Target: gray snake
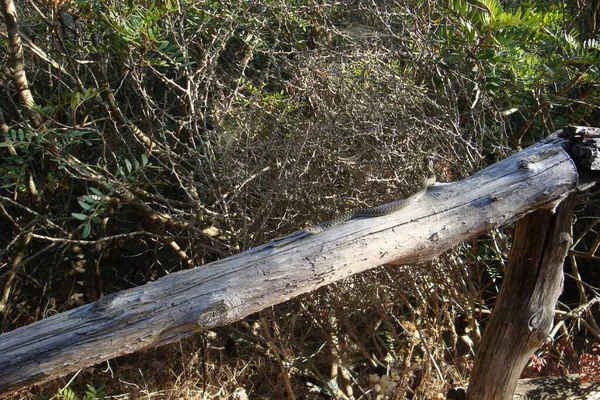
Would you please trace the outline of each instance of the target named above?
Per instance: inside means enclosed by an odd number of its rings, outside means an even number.
[[[436,181],[436,176],[433,170],[432,162],[430,160],[429,165],[429,172],[427,178],[423,181],[420,190],[408,198],[371,208],[365,209],[361,209],[345,213],[331,220],[327,221],[307,227],[302,231],[312,234],[317,234],[325,230],[341,224],[352,219],[367,217],[366,218],[383,216],[391,214],[406,208],[418,201],[425,195],[427,191]]]

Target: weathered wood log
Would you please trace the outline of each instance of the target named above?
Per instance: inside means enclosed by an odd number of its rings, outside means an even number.
[[[511,400],[521,373],[532,355],[545,341],[553,325],[555,305],[562,290],[564,261],[572,241],[571,227],[576,195],[572,194],[558,206],[557,212],[551,213],[546,210],[539,210],[529,214],[517,222],[506,275],[502,283],[501,289],[477,352],[467,395],[467,400]]]
[[[405,210],[383,217],[352,220],[318,234],[301,238],[296,234],[198,268],[173,274],[140,287],[112,294],[98,301],[0,335],[0,393],[9,394],[27,386],[43,382],[120,355],[178,340],[202,329],[225,325],[265,308],[360,272],[385,264],[407,264],[429,260],[459,243],[516,220],[536,209],[551,209],[577,187],[578,175],[574,162],[563,148],[569,147],[568,140],[553,138],[526,149],[462,181],[433,187],[424,198]]]

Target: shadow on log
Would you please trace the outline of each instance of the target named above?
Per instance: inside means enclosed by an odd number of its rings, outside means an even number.
[[[587,383],[583,384],[579,383],[578,376],[563,376],[561,377],[543,377],[520,380],[512,399],[515,400],[600,400],[600,383]]]

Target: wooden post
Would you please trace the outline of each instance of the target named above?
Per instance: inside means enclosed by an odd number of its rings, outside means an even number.
[[[494,308],[477,353],[467,395],[467,400],[511,400],[521,373],[533,353],[544,343],[553,323],[555,305],[562,290],[564,261],[572,241],[571,226],[576,195],[572,194],[558,206],[557,212],[553,214],[545,210],[535,211],[518,221],[506,275]]]

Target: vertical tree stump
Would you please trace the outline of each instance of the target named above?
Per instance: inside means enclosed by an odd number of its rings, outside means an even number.
[[[467,400],[507,400],[511,399],[522,371],[535,350],[543,344],[552,326],[556,302],[562,290],[563,278],[563,264],[572,240],[571,228],[572,218],[576,196],[572,194],[561,203],[554,214],[546,210],[539,210],[529,214],[517,222],[515,235],[506,275],[476,357],[467,394]]]

